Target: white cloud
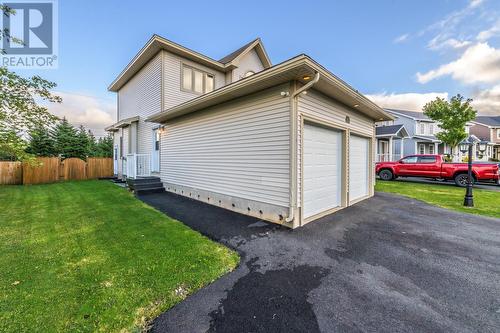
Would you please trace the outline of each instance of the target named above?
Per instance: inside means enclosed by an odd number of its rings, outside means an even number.
[[[431,70],[425,73],[418,72],[416,75],[418,82],[424,84],[435,79],[448,75],[455,79],[467,84],[480,83],[495,83],[500,81],[500,49],[496,49],[490,46],[486,43],[479,43],[469,47],[458,59],[447,64],[442,65],[436,69]]]
[[[397,44],[397,43],[401,43],[405,41],[409,38],[409,34],[404,34],[402,35],[401,35],[396,38],[395,38],[393,42]]]
[[[469,4],[470,9],[471,8],[474,8],[480,5],[485,1],[483,0],[471,0]]]
[[[110,100],[105,100],[90,96],[75,93],[59,92],[54,92],[54,94],[62,97],[63,102],[59,104],[49,104],[48,108],[51,113],[59,117],[65,117],[72,124],[76,126],[82,125],[91,130],[97,136],[101,136],[105,134],[104,128],[115,122],[116,114],[116,105]]]
[[[476,38],[477,40],[482,41],[486,41],[491,38],[495,36],[500,35],[500,19],[496,21],[496,22],[492,27],[486,30],[479,32]]]
[[[450,38],[443,40],[442,39],[438,37],[442,37],[443,36],[439,35],[434,38],[428,43],[427,47],[433,50],[449,49],[451,48],[452,49],[459,50],[471,45],[471,42],[466,40],[458,40],[454,38]]]
[[[472,104],[478,112],[479,114],[486,115],[493,115],[500,116],[500,84],[498,84],[487,90],[478,91],[472,95],[473,100]]]
[[[364,95],[380,106],[385,108],[406,109],[406,110],[421,111],[424,105],[429,102],[439,97],[446,99],[448,98],[448,93],[440,93],[433,92],[429,93],[390,93],[370,94]]]

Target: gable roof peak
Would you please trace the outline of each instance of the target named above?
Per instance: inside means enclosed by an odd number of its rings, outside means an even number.
[[[272,66],[271,62],[263,45],[261,38],[257,37],[251,41],[234,51],[222,58],[217,61],[227,66],[227,65],[237,60],[251,50],[255,48],[255,49],[265,68],[268,68]]]

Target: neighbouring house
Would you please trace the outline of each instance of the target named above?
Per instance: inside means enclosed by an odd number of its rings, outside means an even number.
[[[404,147],[404,139],[410,137],[403,124],[394,125],[392,121],[386,121],[383,125],[377,122],[376,133],[376,162],[395,161],[405,156]]]
[[[394,161],[408,155],[417,154],[437,154],[456,155],[459,160],[464,157],[457,147],[452,148],[448,145],[440,141],[435,135],[441,130],[438,123],[426,116],[423,112],[394,109],[385,109],[385,111],[392,115],[395,119],[394,120],[377,122],[376,126],[377,138],[377,148],[376,157],[377,161]],[[468,134],[472,123],[466,125],[465,129]],[[396,134],[392,132],[398,131]]]
[[[473,122],[472,120],[472,125],[470,129],[470,133],[476,136],[478,139],[487,144],[487,148],[485,154],[484,152],[483,160],[493,160],[500,161],[500,116],[477,116]],[[477,150],[475,156],[479,157]]]
[[[216,60],[155,35],[150,40],[111,84],[109,90],[117,93],[118,105],[117,122],[106,129],[114,133],[115,151],[115,173],[121,177],[134,178],[157,175],[167,191],[294,228],[372,196],[374,192],[375,121],[393,120],[393,117],[308,56],[302,54],[273,66],[260,39],[254,40],[220,60]]]

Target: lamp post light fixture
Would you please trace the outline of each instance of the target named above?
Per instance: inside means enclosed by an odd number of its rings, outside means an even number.
[[[459,146],[460,151],[464,154],[468,151],[468,172],[466,192],[464,199],[464,206],[469,207],[474,207],[473,197],[472,182],[472,152],[473,142],[470,138],[461,142]]]
[[[479,144],[478,142],[477,148],[479,152],[479,157],[482,159],[487,148],[487,146],[486,142],[480,142]]]

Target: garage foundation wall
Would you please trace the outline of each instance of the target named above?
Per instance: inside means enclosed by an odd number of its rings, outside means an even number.
[[[287,217],[290,198],[290,99],[280,93],[289,89],[290,85],[286,84],[271,88],[184,116],[167,121],[161,134],[160,149],[160,177],[167,190],[182,195],[194,197],[205,202],[274,222],[281,223]]]
[[[301,94],[298,99],[297,104],[297,153],[298,159],[297,166],[298,170],[297,175],[297,189],[298,207],[300,219],[299,225],[303,225],[311,221],[365,199],[374,195],[374,182],[375,176],[374,157],[375,131],[374,120],[370,119],[354,109],[343,104],[310,88],[305,95]],[[343,191],[342,195],[341,206],[313,217],[305,219],[303,215],[303,134],[305,123],[317,125],[342,131],[344,145],[342,155],[343,162],[342,177],[343,181],[342,183]],[[351,135],[355,135],[368,138],[369,140],[369,187],[367,196],[356,200],[349,200],[349,140]]]
[[[232,196],[205,190],[169,183],[163,183],[166,191],[187,197],[223,208],[271,222],[281,224],[285,224],[284,220],[288,215],[288,208]]]

